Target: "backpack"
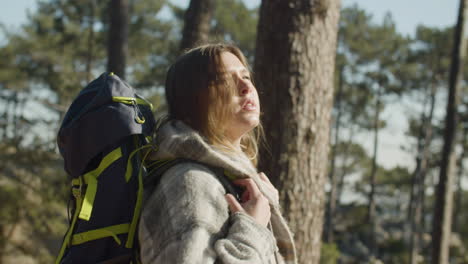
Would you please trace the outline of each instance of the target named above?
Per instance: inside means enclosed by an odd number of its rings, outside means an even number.
[[[60,264],[78,263],[82,264],[95,263],[108,264],[139,263],[138,254],[137,229],[142,203],[148,197],[143,197],[143,188],[153,190],[157,185],[162,175],[170,168],[179,163],[196,161],[180,158],[166,160],[146,161],[146,156],[153,147],[150,140],[157,126],[152,112],[153,106],[142,97],[135,93],[134,89],[113,73],[104,73],[87,85],[78,95],[69,108],[60,127],[57,139],[59,150],[64,160],[64,167],[71,180],[71,196],[69,201],[72,205],[69,222],[69,227],[64,237],[63,242],[55,263]],[[242,190],[229,183],[231,178],[228,172],[203,164],[214,171],[228,193],[233,194],[239,201]]]
[[[69,227],[65,235],[56,263],[137,263],[137,244],[136,234],[143,196],[143,179],[146,173],[143,163],[151,147],[148,143],[156,125],[152,112],[152,105],[136,93],[132,87],[112,73],[104,73],[84,88],[73,101],[66,114],[59,130],[57,141],[60,152],[64,159],[64,169],[71,178],[72,192],[70,202],[72,206]]]

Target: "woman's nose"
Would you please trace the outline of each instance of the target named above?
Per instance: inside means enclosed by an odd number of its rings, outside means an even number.
[[[240,95],[246,95],[250,93],[251,92],[251,88],[250,86],[245,80],[241,79],[238,82],[239,89],[240,93]]]

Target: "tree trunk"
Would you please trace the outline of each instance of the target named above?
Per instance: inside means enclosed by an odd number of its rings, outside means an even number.
[[[5,228],[4,223],[0,223],[0,264],[2,264],[4,263],[3,259],[4,260],[6,248],[7,241],[5,233]]]
[[[113,72],[118,75],[121,79],[125,79],[125,75],[126,59],[128,52],[128,0],[109,0],[109,11],[110,19],[108,43],[108,59],[107,72]]]
[[[457,116],[457,106],[460,95],[459,96],[460,83],[462,72],[462,64],[466,49],[466,41],[464,36],[466,8],[468,0],[460,0],[460,5],[457,23],[455,30],[454,43],[454,47],[452,53],[452,60],[450,73],[448,98],[445,123],[444,138],[444,144],[440,172],[436,192],[436,199],[433,216],[432,253],[432,264],[444,264],[449,262],[449,245],[451,230],[451,225],[453,197],[452,194],[453,174],[455,173],[455,162],[454,143],[456,138]]]
[[[87,45],[88,45],[87,49],[86,60],[86,78],[88,84],[90,82],[92,77],[91,78],[92,62],[93,58],[94,28],[95,11],[95,7],[96,5],[95,0],[91,0],[89,4],[90,16],[89,15],[88,41]]]
[[[458,162],[457,188],[455,202],[455,207],[454,212],[461,212],[462,208],[462,199],[463,195],[462,180],[464,172],[464,167],[463,163],[465,158],[467,154],[466,148],[462,147],[462,152],[459,157]],[[453,223],[454,231],[456,232],[460,232],[461,230],[460,222],[462,214],[457,214],[455,215],[454,216]],[[468,126],[464,125],[463,136],[464,134],[461,144],[463,145],[462,146],[466,146],[468,139]]]
[[[417,149],[415,163],[416,161],[416,166],[411,179],[410,194],[408,206],[407,217],[407,221],[411,223],[414,219],[414,210],[417,202],[416,196],[418,192],[418,176],[420,175],[422,156],[424,151],[425,141],[425,133],[427,126],[428,120],[426,110],[426,105],[431,98],[427,93],[424,97],[423,108],[421,112],[420,124],[417,136]],[[431,87],[436,85],[432,82],[431,82]],[[432,87],[431,91],[434,89]]]
[[[428,158],[430,150],[429,146],[430,146],[432,139],[432,122],[435,106],[437,86],[437,79],[434,79],[431,84],[430,101],[430,107],[426,118],[423,115],[423,124],[421,125],[420,138],[424,139],[418,143],[418,158],[416,159],[417,165],[414,174],[414,186],[412,186],[412,193],[414,205],[410,214],[411,216],[409,219],[411,223],[410,240],[410,264],[417,264],[417,258],[422,242],[422,235],[424,231],[424,226],[423,222],[424,216],[425,183],[427,168]]]
[[[337,195],[338,177],[337,179],[335,171],[336,161],[336,148],[338,147],[341,122],[342,109],[341,108],[341,102],[343,86],[343,79],[344,67],[342,66],[339,70],[339,75],[338,88],[336,100],[337,110],[337,115],[335,123],[334,136],[334,141],[333,145],[331,149],[331,161],[329,177],[329,182],[331,187],[329,195],[328,204],[326,212],[325,237],[324,238],[327,243],[332,243],[334,239],[333,236],[333,228],[334,224],[333,221],[335,214]]]
[[[340,176],[338,181],[337,192],[337,197],[336,199],[338,205],[340,201],[343,194],[345,176],[349,174],[349,170],[350,168],[346,163],[346,158],[347,156],[348,158],[350,145],[353,144],[354,132],[354,126],[352,123],[351,126],[348,140],[342,152],[342,154],[343,158],[344,156],[342,168],[343,166],[342,172]]]
[[[422,152],[424,137],[423,135],[424,133],[423,129],[425,128],[424,124],[421,125],[420,133],[418,145],[418,152],[416,160],[416,168],[413,174],[412,180],[411,193],[411,197],[409,207],[409,211],[410,231],[410,264],[418,264],[418,258],[417,258],[420,246],[418,238],[420,237],[418,235],[419,231],[418,224],[416,219],[420,219],[421,209],[421,204],[419,199],[420,188],[425,188],[424,183],[420,179],[421,174]]]
[[[376,97],[376,102],[374,120],[374,135],[373,150],[372,165],[370,175],[370,187],[371,189],[369,193],[368,210],[368,222],[371,223],[375,217],[375,190],[376,184],[377,164],[377,160],[379,132],[380,109],[381,103],[381,92],[382,88],[380,84],[379,85]]]
[[[369,247],[371,256],[377,257],[376,233],[377,223],[376,214],[375,195],[377,182],[376,178],[377,174],[377,160],[379,132],[379,127],[381,100],[381,95],[383,88],[381,84],[378,84],[378,88],[376,98],[376,102],[374,120],[374,137],[373,150],[372,165],[370,175],[370,188],[368,206],[368,211],[367,220],[370,225],[370,241]]]
[[[12,113],[12,137],[11,137],[13,145],[16,149],[18,149],[20,141],[21,135],[22,137],[21,133],[17,133],[19,132],[19,120],[20,120],[18,112],[20,106],[19,99],[19,94],[18,92],[14,92],[13,96]]]
[[[261,3],[254,70],[264,113],[264,124],[267,140],[271,145],[271,151],[261,149],[260,167],[272,180],[280,192],[281,203],[286,217],[295,236],[300,263],[319,263],[320,253],[324,203],[325,205],[324,189],[328,161],[330,120],[333,92],[333,79],[339,12],[339,0],[288,0],[268,0]]]
[[[189,49],[197,45],[208,41],[211,24],[212,17],[214,12],[215,5],[214,4],[214,0],[191,0],[188,8],[185,13],[184,20],[184,25],[180,49],[182,51]]]
[[[4,142],[7,138],[8,120],[8,115],[9,103],[8,96],[3,97],[5,98],[1,98],[2,101],[6,101],[4,103],[4,107],[2,117],[3,122],[2,120],[0,123],[0,138],[1,142]]]
[[[14,137],[15,131],[13,127],[14,120],[15,100],[14,98],[16,93],[14,90],[11,94],[7,95],[6,99],[5,110],[4,114],[5,118],[4,119],[5,123],[4,138],[7,139],[11,139]]]

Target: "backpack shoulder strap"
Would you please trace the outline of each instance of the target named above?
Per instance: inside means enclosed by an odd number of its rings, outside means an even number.
[[[221,168],[216,167],[208,165],[207,164],[192,160],[183,158],[175,158],[177,159],[163,160],[159,160],[155,161],[147,166],[148,174],[144,181],[145,188],[149,188],[154,189],[158,185],[161,178],[164,173],[172,167],[178,164],[186,162],[190,162],[200,164],[206,167],[212,171],[223,186],[225,188],[226,192],[232,194],[240,203],[240,197],[244,189],[233,184],[230,179],[226,172]]]
[[[147,171],[147,175],[144,180],[144,184],[145,188],[150,187],[154,187],[159,184],[160,179],[165,172],[175,165],[184,162],[189,161],[191,160],[180,158],[175,158],[177,159],[158,160],[152,161],[148,164],[146,166]]]

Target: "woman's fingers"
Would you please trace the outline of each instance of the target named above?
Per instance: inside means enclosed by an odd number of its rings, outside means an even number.
[[[250,196],[248,191],[244,191],[241,196],[241,201],[244,202],[248,202],[246,201],[250,200]]]
[[[234,184],[246,187],[248,192],[249,192],[249,198],[258,197],[262,195],[258,187],[252,179],[239,179],[232,182],[234,183]]]
[[[267,226],[271,216],[270,208],[268,199],[263,196],[255,182],[250,178],[248,179],[240,179],[233,182],[234,184],[242,186],[246,188],[246,189],[242,195],[242,201],[241,205],[231,194],[226,194],[226,199],[229,205],[231,212],[235,213],[240,211],[245,213],[252,217],[256,222],[264,226]]]
[[[230,209],[232,213],[239,212],[239,211],[242,212],[246,211],[244,209],[232,194],[226,194],[225,197],[228,203]]]

